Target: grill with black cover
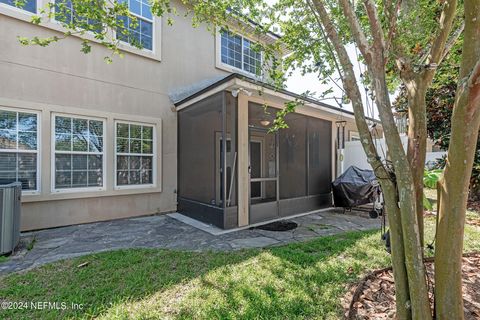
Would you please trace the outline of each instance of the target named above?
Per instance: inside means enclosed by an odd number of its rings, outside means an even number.
[[[380,194],[380,186],[373,170],[366,170],[353,166],[351,166],[332,183],[333,195],[335,207],[351,208],[375,202]]]

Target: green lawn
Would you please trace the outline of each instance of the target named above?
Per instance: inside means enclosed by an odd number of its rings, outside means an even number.
[[[8,260],[8,257],[4,256],[0,256],[0,263],[4,262]]]
[[[358,280],[365,272],[389,265],[389,257],[384,250],[379,231],[350,233],[318,239],[308,242],[260,250],[246,250],[226,253],[212,252],[195,253],[164,250],[123,250],[97,254],[51,264],[23,274],[11,275],[0,280],[0,300],[13,301],[33,301],[66,302],[68,306],[67,310],[3,310],[1,318],[22,319],[28,318],[47,319],[70,318],[131,319],[239,319],[292,319],[299,318],[336,319],[343,317],[339,299],[345,294],[348,286]],[[466,226],[466,251],[480,250],[480,229],[472,226]],[[432,238],[434,220],[428,219],[428,239]],[[70,303],[83,304],[83,310],[71,310]],[[77,267],[87,261],[86,267]]]
[[[342,308],[339,302],[348,288],[367,272],[390,265],[390,256],[385,252],[379,231],[365,232],[354,232],[281,247],[230,252],[187,252],[164,250],[125,250],[102,253],[54,263],[22,274],[11,275],[0,279],[0,301],[26,302],[63,302],[67,304],[66,310],[30,310],[1,310],[0,319],[24,319],[28,318],[47,319],[69,318],[130,319],[253,319],[342,319]],[[480,227],[467,225],[465,232],[465,252],[480,250]],[[431,217],[426,220],[426,243],[432,242],[435,219]],[[82,305],[82,309],[72,310],[71,303]]]

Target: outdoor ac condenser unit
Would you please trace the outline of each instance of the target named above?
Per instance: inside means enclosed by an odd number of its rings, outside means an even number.
[[[12,252],[19,243],[20,233],[20,223],[21,201],[21,183],[17,183],[19,182],[6,185],[0,185],[0,255]]]

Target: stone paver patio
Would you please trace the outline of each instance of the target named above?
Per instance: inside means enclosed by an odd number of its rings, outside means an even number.
[[[290,219],[298,224],[298,228],[290,231],[279,232],[256,229],[246,229],[218,235],[213,235],[184,223],[166,215],[151,216],[64,227],[33,232],[22,233],[21,248],[15,255],[10,256],[6,262],[0,263],[0,275],[33,268],[54,261],[75,257],[92,253],[125,248],[159,248],[196,251],[205,250],[235,250],[247,248],[273,246],[356,230],[368,230],[380,227],[380,219],[370,219],[363,214],[353,213],[343,214],[340,210],[332,209]]]

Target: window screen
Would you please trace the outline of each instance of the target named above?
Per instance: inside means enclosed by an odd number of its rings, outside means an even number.
[[[280,199],[286,199],[298,197],[307,195],[307,146],[307,117],[299,114],[288,114],[285,119],[289,128],[280,130],[279,135],[280,147],[279,145],[280,181]]]
[[[331,154],[332,150],[331,129],[331,122],[314,118],[308,118],[308,156],[309,168],[308,175],[308,189],[309,195],[315,195],[329,193],[331,189],[332,162]]]
[[[178,112],[179,126],[179,142],[178,146],[179,154],[179,197],[204,203],[216,206],[222,206],[222,201],[223,161],[223,153],[221,149],[221,143],[223,127],[222,121],[223,114],[224,92],[209,97]],[[232,154],[233,149],[230,149],[230,157]],[[231,137],[227,137],[232,142]]]

